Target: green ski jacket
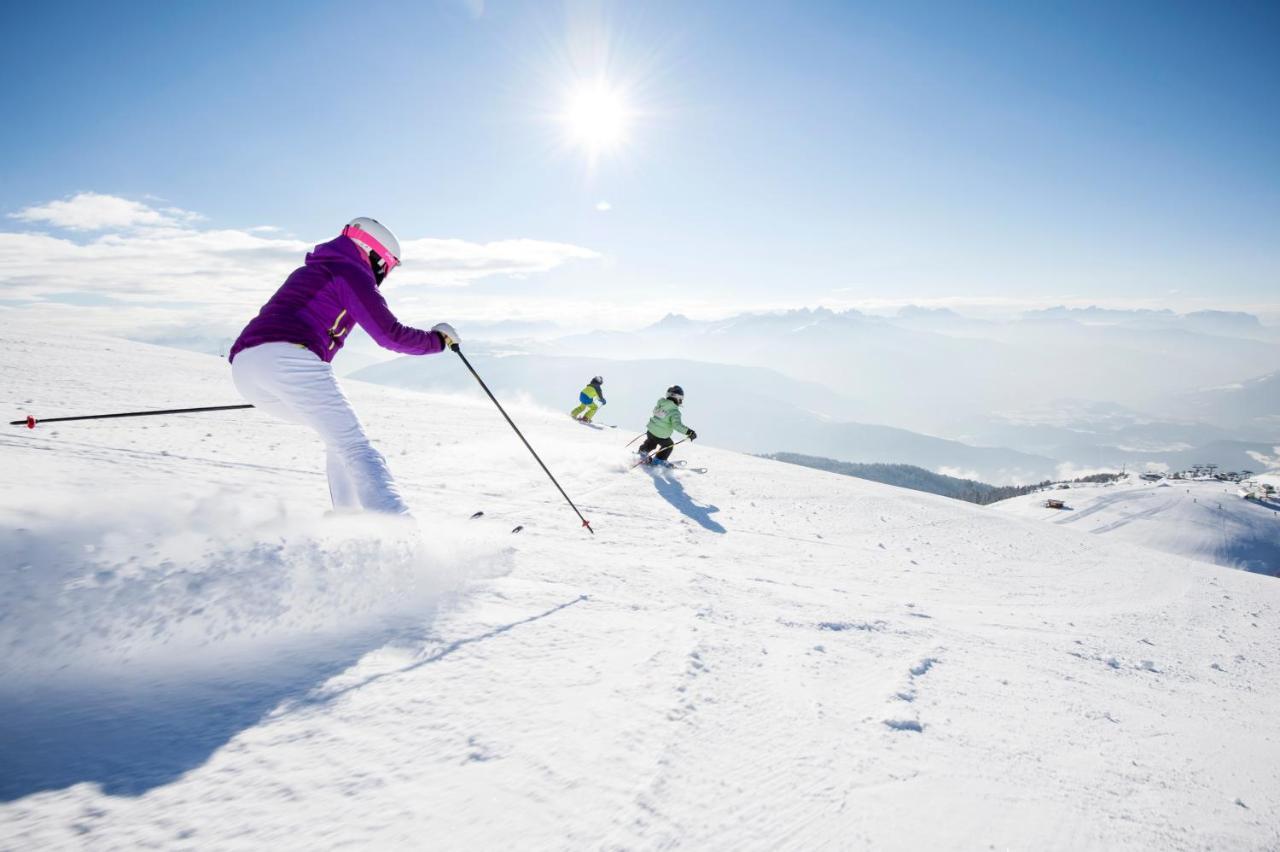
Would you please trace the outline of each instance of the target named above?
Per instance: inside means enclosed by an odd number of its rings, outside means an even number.
[[[648,432],[658,438],[670,438],[673,433],[686,434],[688,430],[683,424],[680,411],[677,405],[669,399],[663,398],[657,402],[647,428]]]

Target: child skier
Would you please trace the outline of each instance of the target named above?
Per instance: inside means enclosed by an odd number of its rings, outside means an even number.
[[[602,394],[603,379],[599,376],[595,376],[580,393],[580,405],[571,411],[571,416],[585,423],[590,423],[599,406],[607,404]]]
[[[678,384],[667,389],[666,396],[658,401],[648,424],[646,438],[638,450],[642,460],[652,463],[669,466],[668,460],[674,443],[671,437],[673,433],[683,434],[689,441],[696,440],[697,432],[683,424],[679,407],[683,403],[684,392]],[[663,448],[650,459],[649,454],[659,447]]]
[[[357,323],[380,345],[393,351],[415,355],[437,354],[460,340],[450,324],[439,323],[428,332],[400,324],[390,310],[378,289],[390,271],[400,263],[400,245],[392,232],[374,219],[362,217],[350,221],[337,238],[316,246],[240,334],[230,352],[233,381],[244,399],[279,419],[310,426],[326,444],[328,481],[334,510],[359,510],[401,515],[409,513],[382,455],[372,446],[354,410],[338,385],[330,364]]]

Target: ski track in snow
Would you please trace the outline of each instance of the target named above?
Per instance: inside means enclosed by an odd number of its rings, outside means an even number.
[[[1280,699],[1280,583],[1112,540],[1103,535],[709,448],[702,441],[679,449],[711,473],[627,471],[626,433],[579,429],[560,414],[517,406],[511,412],[597,530],[589,537],[488,403],[347,385],[416,511],[422,537],[355,522],[326,523],[322,449],[308,433],[249,412],[15,429],[0,436],[8,487],[0,492],[0,684],[0,848],[443,848],[1262,849],[1280,846],[1280,749],[1272,722]],[[225,365],[201,356],[115,341],[75,340],[44,348],[13,329],[0,332],[5,401],[13,416],[236,401]],[[423,360],[423,369],[462,369],[447,356]]]

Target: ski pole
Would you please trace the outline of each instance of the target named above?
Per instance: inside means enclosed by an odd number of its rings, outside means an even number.
[[[212,406],[162,410],[154,410],[101,414],[44,418],[39,418],[29,415],[23,420],[8,421],[10,426],[24,426],[33,430],[38,423],[61,422],[166,415],[190,413],[235,410],[253,408],[252,404],[238,404],[236,405]]]
[[[464,364],[527,448],[558,490],[580,519],[583,526],[594,536],[594,532],[589,521],[584,517],[527,440],[521,431],[510,417],[489,388],[462,352],[458,343],[453,343],[450,348],[458,355]]]
[[[637,441],[644,437],[646,433],[642,433],[634,438],[624,446],[629,447]]]

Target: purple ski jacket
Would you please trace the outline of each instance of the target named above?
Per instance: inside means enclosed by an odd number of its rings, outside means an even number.
[[[381,347],[402,353],[417,355],[438,353],[444,350],[443,338],[438,332],[415,329],[401,324],[389,309],[375,282],[373,272],[354,242],[346,236],[316,246],[306,257],[305,265],[295,270],[243,330],[231,349],[229,357],[231,361],[244,349],[270,342],[286,342],[302,345],[329,363],[343,346],[347,334],[357,322]]]

